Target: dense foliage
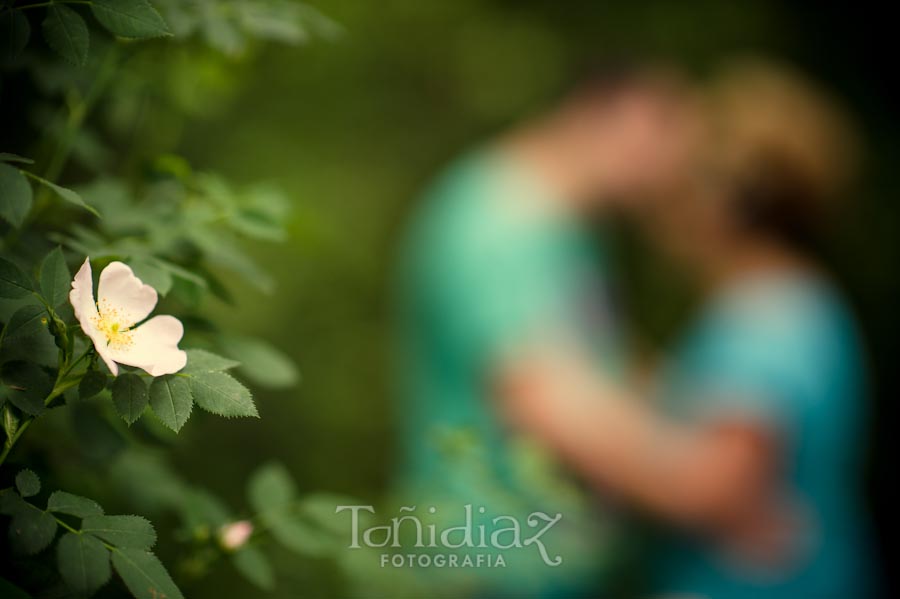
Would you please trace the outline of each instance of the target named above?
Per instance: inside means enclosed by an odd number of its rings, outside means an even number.
[[[5,436],[0,457],[3,480],[13,483],[0,491],[0,512],[9,518],[9,558],[3,562],[0,594],[10,598],[27,592],[44,596],[92,595],[110,582],[113,571],[134,597],[174,599],[183,595],[174,579],[193,580],[206,574],[214,560],[227,556],[237,571],[261,589],[272,589],[276,576],[262,548],[272,540],[304,555],[321,555],[334,546],[335,533],[324,528],[328,495],[298,495],[288,473],[275,463],[260,468],[248,483],[247,509],[233,509],[212,494],[181,479],[151,447],[172,444],[197,407],[223,417],[258,417],[251,391],[238,378],[262,388],[291,388],[299,378],[293,362],[265,341],[240,335],[204,314],[207,301],[232,302],[232,289],[247,285],[270,291],[274,281],[247,253],[248,244],[282,242],[289,203],[279,190],[268,185],[234,186],[217,174],[194,172],[186,160],[169,152],[170,132],[223,91],[224,74],[246,62],[264,41],[296,43],[334,28],[309,6],[283,0],[206,0],[198,2],[115,0],[32,2],[25,0],[1,4],[3,93],[14,87],[23,106],[2,116],[3,137],[31,140],[0,154],[0,415]],[[145,367],[110,366],[69,302],[74,269],[87,259],[97,272],[119,261],[157,293],[161,307],[184,323],[187,365],[176,372],[153,377]],[[158,537],[151,522],[139,515],[108,515],[96,501],[62,490],[44,493],[37,472],[55,482],[110,476],[131,499],[134,512],[146,507],[178,518],[182,548],[178,571],[171,574],[152,551]],[[70,451],[74,472],[37,451],[20,453],[24,435],[49,438]],[[109,343],[144,326],[110,324]],[[174,81],[206,72],[188,93]],[[145,143],[131,143],[142,132]]]

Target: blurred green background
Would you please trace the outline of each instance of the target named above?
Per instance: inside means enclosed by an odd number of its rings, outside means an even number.
[[[330,489],[377,501],[390,478],[393,428],[388,375],[389,287],[392,258],[405,215],[415,196],[446,160],[545,105],[586,62],[625,54],[670,60],[700,75],[723,58],[736,53],[762,53],[788,59],[824,82],[847,103],[858,118],[868,145],[865,176],[851,209],[835,231],[830,260],[863,318],[875,371],[879,412],[886,421],[898,383],[892,369],[896,348],[900,211],[897,206],[898,125],[886,85],[878,15],[858,7],[851,12],[769,2],[543,2],[519,0],[393,0],[382,2],[319,0],[314,5],[342,26],[343,34],[333,40],[299,47],[272,47],[244,74],[232,100],[211,118],[193,120],[184,132],[179,148],[197,167],[217,169],[238,180],[270,179],[283,186],[295,203],[289,244],[257,255],[279,282],[271,297],[248,291],[240,297],[237,326],[270,339],[297,360],[304,375],[298,390],[259,395],[261,421],[228,422],[208,417],[188,429],[177,462],[185,473],[229,495],[241,495],[240,481],[261,459],[283,459],[305,490]],[[666,343],[686,305],[671,276],[624,242],[632,317],[650,345]],[[280,596],[295,596],[299,589],[325,597],[341,587],[326,564],[297,564],[292,581],[281,581]],[[877,518],[887,518],[893,507],[876,458],[873,467],[873,506]],[[229,579],[205,583],[196,595],[213,597],[238,583]],[[226,454],[229,459],[211,467],[205,457]],[[873,431],[879,454],[890,452]]]
[[[200,170],[215,170],[238,182],[273,181],[286,191],[294,204],[288,244],[257,248],[256,257],[278,281],[271,296],[251,289],[236,292],[237,309],[210,302],[209,311],[242,331],[266,338],[297,360],[303,379],[295,390],[257,393],[261,419],[230,421],[197,414],[175,447],[174,466],[189,479],[240,505],[246,477],[262,460],[284,461],[303,491],[330,490],[377,501],[389,484],[393,446],[389,369],[390,278],[393,256],[408,208],[444,161],[546,105],[586,62],[623,55],[671,61],[700,76],[720,60],[736,53],[761,53],[791,60],[845,99],[858,119],[868,145],[865,176],[847,214],[835,229],[829,259],[863,320],[873,364],[879,423],[873,430],[872,489],[873,515],[883,521],[890,518],[895,500],[888,490],[890,423],[899,382],[893,365],[897,354],[900,211],[896,205],[899,176],[893,165],[900,149],[895,100],[888,87],[889,21],[874,8],[830,9],[818,5],[700,0],[677,2],[560,2],[528,0],[316,0],[314,6],[341,26],[340,35],[298,46],[270,45],[251,62],[237,59],[227,66],[194,64],[179,81],[178,95],[190,104],[196,80],[221,91],[200,101],[185,126],[156,133]],[[630,313],[647,346],[665,346],[688,306],[684,292],[663,265],[655,264],[623,234],[621,247]],[[336,570],[330,563],[298,559],[286,553],[280,557],[278,597],[340,595],[342,586]],[[253,597],[257,592],[225,566],[185,593],[192,597]]]

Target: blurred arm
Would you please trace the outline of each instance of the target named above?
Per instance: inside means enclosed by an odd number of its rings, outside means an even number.
[[[604,381],[572,355],[544,351],[507,363],[501,370],[498,390],[504,410],[515,424],[539,437],[589,480],[632,499],[648,510],[682,524],[720,529],[745,524],[750,514],[762,504],[769,490],[774,464],[774,439],[761,426],[751,423],[732,422],[699,428],[690,428],[664,419],[641,399]]]

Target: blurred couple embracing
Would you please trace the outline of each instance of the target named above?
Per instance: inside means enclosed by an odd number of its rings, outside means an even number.
[[[782,66],[751,60],[732,63],[702,85],[665,66],[633,65],[602,69],[581,80],[550,110],[452,164],[418,203],[404,247],[397,292],[397,371],[401,441],[396,493],[406,503],[437,506],[487,505],[490,512],[525,517],[536,511],[563,514],[550,543],[565,561],[555,569],[535,562],[531,552],[506,551],[504,568],[424,574],[435,595],[483,597],[678,596],[718,598],[863,597],[871,592],[866,527],[859,495],[866,398],[862,351],[853,317],[815,255],[816,239],[851,177],[858,150],[854,132],[836,104],[802,76]],[[616,262],[604,243],[603,222],[614,217],[632,219],[652,247],[681,268],[703,299],[676,345],[663,351],[653,374],[639,373],[628,336],[627,299],[614,295]],[[645,535],[647,519],[659,528],[652,543],[638,543]],[[616,582],[624,572],[637,573],[640,584]]]

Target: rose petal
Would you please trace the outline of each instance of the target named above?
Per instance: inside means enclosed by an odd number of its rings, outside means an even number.
[[[140,279],[136,277],[130,267],[121,262],[112,262],[101,272],[98,287],[98,302],[102,310],[106,304],[120,311],[122,320],[120,324],[124,327],[130,327],[146,318],[157,304],[157,292],[152,286],[144,284]]]
[[[141,368],[154,377],[177,372],[185,366],[187,359],[187,354],[176,346],[183,336],[183,324],[176,318],[169,315],[160,315],[152,318],[132,331],[132,342],[127,348],[111,350],[112,359],[122,364]]]
[[[69,297],[75,315],[82,329],[91,340],[97,352],[104,361],[113,375],[117,375],[118,371],[117,366],[110,356],[108,349],[106,336],[95,326],[98,313],[94,299],[92,272],[89,258],[87,258],[74,277]]]

